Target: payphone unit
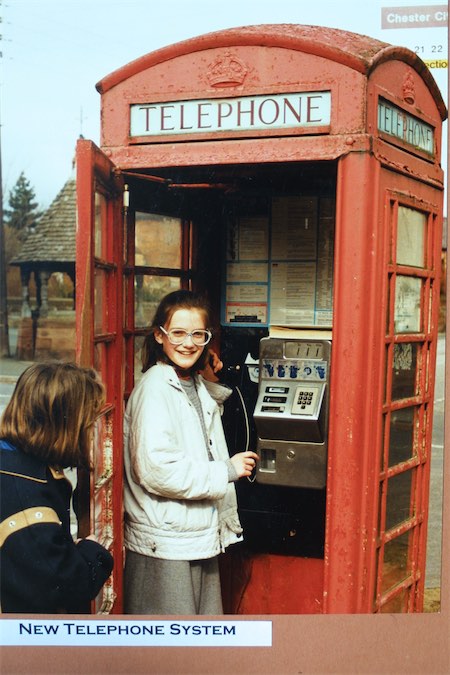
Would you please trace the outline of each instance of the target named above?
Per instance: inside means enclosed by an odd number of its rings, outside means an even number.
[[[254,419],[257,431],[257,452],[260,456],[256,476],[258,482],[274,485],[309,488],[324,488],[326,482],[328,409],[329,405],[329,386],[331,347],[331,340],[325,339],[267,337],[262,339],[260,345],[259,391],[254,413]]]

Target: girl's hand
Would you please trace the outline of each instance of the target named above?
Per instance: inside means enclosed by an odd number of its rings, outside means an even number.
[[[98,539],[97,538],[94,534],[91,534],[89,535],[83,539],[84,538],[78,538],[75,540],[75,544],[77,544],[85,539],[94,541],[97,543],[98,543]]]
[[[202,377],[207,380],[214,382],[218,381],[216,374],[221,371],[223,367],[223,363],[218,356],[216,352],[209,348],[208,352],[208,356],[205,368],[201,372]]]
[[[238,453],[231,457],[231,461],[238,476],[240,478],[247,476],[250,476],[252,472],[256,465],[256,463],[259,459],[259,456],[255,453],[251,451],[244,452]]]

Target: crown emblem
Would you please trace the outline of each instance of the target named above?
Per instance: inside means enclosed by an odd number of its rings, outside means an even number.
[[[230,87],[242,84],[248,72],[248,67],[237,57],[228,51],[219,56],[212,62],[207,71],[207,77],[211,86],[220,87]]]
[[[415,101],[415,89],[414,80],[410,70],[406,75],[403,82],[402,88],[403,96],[403,100],[407,103],[412,105]]]

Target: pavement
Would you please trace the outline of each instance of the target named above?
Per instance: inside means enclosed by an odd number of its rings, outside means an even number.
[[[2,357],[0,360],[0,415],[9,400],[9,399],[18,377],[32,362],[26,361],[20,361],[16,359]]]
[[[428,524],[427,539],[427,554],[425,587],[429,589],[440,588],[442,545],[443,492],[444,450],[444,419],[445,397],[445,334],[440,334],[438,339],[433,416],[433,426],[431,459]]]
[[[15,382],[20,374],[29,366],[34,362],[30,361],[21,361],[14,358],[2,357],[0,360],[0,382]]]

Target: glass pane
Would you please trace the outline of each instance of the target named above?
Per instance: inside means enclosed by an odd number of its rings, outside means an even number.
[[[391,415],[389,447],[389,458],[388,463],[390,467],[400,463],[409,459],[415,454],[414,447],[414,412],[415,408],[411,407],[403,409],[392,411]]]
[[[394,400],[415,396],[417,394],[416,385],[416,370],[418,347],[418,343],[400,343],[394,345],[392,384],[391,398]]]
[[[97,421],[94,427],[93,445],[94,485],[99,485],[112,474],[113,464],[113,441],[111,412],[100,417]]]
[[[412,476],[412,471],[410,470],[394,476],[388,480],[387,488],[386,509],[386,531],[402,523],[414,514],[411,511],[411,498]]]
[[[141,351],[145,337],[141,336],[137,336],[135,339],[135,350],[134,355],[135,353],[134,364],[134,379],[135,385],[139,381],[143,374],[142,372],[142,368]]]
[[[136,212],[135,235],[135,265],[142,266],[162,267],[176,269],[181,269],[181,240],[182,228],[180,219],[161,215]]]
[[[95,600],[94,610],[95,614],[109,614],[113,606],[116,595],[114,589],[114,575],[111,575],[102,588]]]
[[[422,282],[420,278],[398,275],[396,279],[395,296],[394,327],[395,333],[407,333],[420,332],[421,328],[421,294]]]
[[[382,509],[384,505],[384,494],[383,490],[385,489],[386,483],[385,481],[381,481],[379,485],[379,492],[378,507],[377,526],[377,530],[378,536],[382,530]]]
[[[409,541],[412,533],[409,531],[385,544],[381,591],[383,593],[408,577],[410,573]]]
[[[386,334],[390,334],[390,327],[391,311],[390,307],[391,307],[390,303],[391,293],[391,275],[390,274],[389,281],[387,288],[387,294],[386,315]]]
[[[107,363],[107,344],[102,342],[94,343],[94,361],[93,366],[96,371],[101,374],[103,381],[106,373]]]
[[[106,295],[106,272],[98,268],[95,269],[94,290],[94,334],[100,334],[108,331],[108,303]]]
[[[428,295],[428,313],[427,324],[424,331],[430,332],[432,331],[433,303],[434,281],[430,280]],[[442,309],[438,309],[440,313],[443,310],[445,311],[445,302],[442,296],[440,300],[442,307]],[[442,260],[442,265],[444,265],[444,260]],[[442,268],[443,273],[445,268]]]
[[[386,604],[382,605],[380,609],[380,613],[405,613],[407,612],[410,589],[408,588],[402,590],[399,594],[389,600]]]
[[[384,471],[385,469],[385,458],[386,430],[386,426],[388,423],[388,418],[386,414],[383,415],[382,424],[382,431],[383,433],[381,442],[380,463],[380,471]]]
[[[131,255],[129,248],[131,233],[132,225],[130,216],[129,205],[129,186],[125,184],[124,189],[123,199],[124,209],[124,216],[122,219],[122,234],[123,248],[122,252],[124,265],[132,264],[133,261],[128,258],[129,254]]]
[[[179,277],[168,277],[148,275],[136,275],[135,280],[135,327],[144,327],[150,325],[160,300],[168,293],[180,289],[181,285],[181,281]]]
[[[112,482],[108,481],[102,488],[97,491],[94,498],[94,533],[97,539],[104,547],[109,548],[113,542],[113,521],[112,498]]]
[[[129,275],[124,274],[122,278],[123,288],[122,287],[123,293],[122,297],[123,303],[123,308],[122,306],[123,314],[123,328],[128,328],[132,329],[133,327],[132,321],[129,320],[127,308],[128,308],[129,300],[127,290],[128,292],[128,287]]]
[[[399,206],[398,211],[397,242],[397,264],[401,264],[419,267],[424,267],[425,261],[425,239],[427,216],[423,213],[403,206]]]
[[[106,239],[105,235],[106,217],[106,210],[107,204],[105,196],[103,194],[96,192],[95,195],[95,207],[94,230],[94,257],[106,259]]]

